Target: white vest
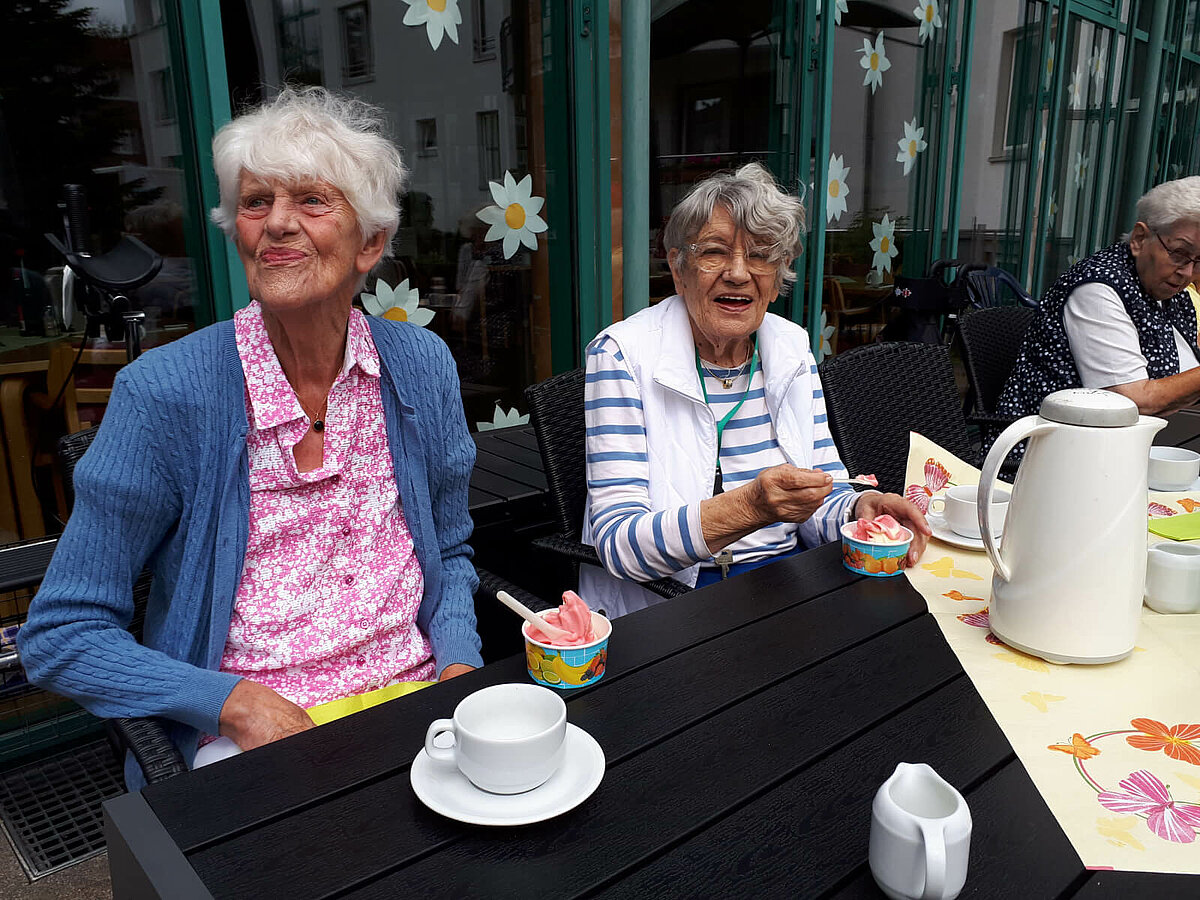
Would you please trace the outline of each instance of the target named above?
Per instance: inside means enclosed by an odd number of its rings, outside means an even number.
[[[648,452],[650,507],[656,511],[699,502],[711,497],[717,456],[717,436],[715,418],[705,402],[696,367],[696,348],[685,301],[678,294],[603,330],[597,337],[607,336],[619,346],[642,400]],[[768,312],[758,330],[758,347],[765,385],[765,398],[780,447],[788,461],[798,467],[811,468],[813,455],[813,392],[820,383],[809,367],[809,338],[804,328]],[[604,609],[611,619],[664,600],[631,581],[616,578],[598,567],[580,566],[580,594],[593,609]],[[699,564],[675,573],[671,577],[690,587],[696,585]],[[582,540],[591,545],[590,498],[585,507]]]

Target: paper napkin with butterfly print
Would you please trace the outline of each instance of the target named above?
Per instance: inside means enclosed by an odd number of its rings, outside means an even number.
[[[1200,706],[1200,667],[1195,650],[1200,637],[1200,616],[1163,616],[1144,609],[1138,649],[1125,661],[1102,666],[1055,666],[1002,645],[988,630],[992,569],[986,554],[952,547],[934,539],[917,566],[904,571],[910,583],[922,595],[946,639],[1085,864],[1095,868],[1200,874]],[[956,483],[976,483],[979,472],[918,434],[910,437],[906,494],[920,505]],[[1166,508],[1184,513],[1184,495],[1155,495],[1151,498]]]

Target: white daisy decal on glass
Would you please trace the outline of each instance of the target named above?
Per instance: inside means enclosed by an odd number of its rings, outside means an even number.
[[[1198,88],[1197,84],[1194,80],[1186,86],[1184,90],[1185,101],[1189,103],[1193,103],[1196,101],[1198,94]]]
[[[507,411],[503,410],[497,401],[492,422],[476,422],[477,431],[482,431],[506,428],[527,424],[530,418],[529,414],[521,415],[515,407]]]
[[[1046,63],[1045,72],[1046,79],[1045,84],[1047,89],[1051,88],[1053,77],[1054,68],[1055,58],[1054,60],[1055,47],[1051,43],[1049,50]]]
[[[863,48],[859,51],[862,55],[860,65],[866,70],[863,85],[870,86],[873,95],[882,82],[882,74],[891,68],[891,63],[888,59],[884,47],[884,34],[880,32],[873,47],[869,39],[863,39]]]
[[[1041,163],[1045,158],[1047,143],[1047,138],[1044,133],[1039,140],[1038,151],[1038,162]]]
[[[848,12],[848,7],[847,0],[834,0],[833,15],[835,25],[840,25],[842,16],[844,13]],[[816,12],[818,16],[822,13],[822,0],[817,0],[816,8]]]
[[[434,316],[434,311],[419,307],[419,291],[415,288],[410,289],[408,279],[404,279],[394,289],[380,278],[376,284],[374,294],[363,292],[360,296],[364,307],[370,315],[396,321],[407,322],[422,327],[427,326]]]
[[[453,43],[458,44],[457,26],[462,23],[462,16],[458,6],[458,0],[403,0],[409,7],[403,19],[403,25],[414,26],[425,24],[428,39],[433,50],[437,50],[445,34]]]
[[[1091,78],[1097,81],[1098,85],[1102,84],[1105,76],[1105,54],[1102,48],[1097,53],[1090,55],[1087,67]]]
[[[1076,186],[1083,186],[1090,164],[1090,159],[1077,151],[1075,155],[1075,161],[1073,166],[1074,182]]]
[[[845,180],[850,170],[843,162],[843,157],[831,154],[827,184],[827,199],[826,212],[827,222],[840,219],[841,215],[847,211],[846,199],[848,195],[848,188]]]
[[[869,245],[874,252],[872,260],[872,267],[880,272],[891,271],[891,262],[898,252],[895,246],[894,237],[895,222],[891,221],[886,212],[881,221],[872,223],[874,238]]]
[[[1084,97],[1086,90],[1085,86],[1087,77],[1085,72],[1077,69],[1073,74],[1071,82],[1068,91],[1068,103],[1071,108],[1081,108],[1084,104]]]
[[[1052,191],[1049,196],[1048,215],[1051,222],[1055,219],[1058,211],[1058,206],[1056,198],[1056,192]]]
[[[515,181],[511,173],[506,171],[503,185],[496,182],[488,182],[496,205],[485,207],[476,214],[478,218],[491,226],[485,236],[485,240],[492,241],[503,238],[503,252],[505,259],[511,258],[521,244],[536,252],[538,246],[536,235],[547,230],[547,224],[537,213],[543,208],[544,198],[532,196],[532,175],[526,175],[519,183]]]
[[[818,337],[818,346],[816,354],[816,361],[819,363],[832,354],[832,341],[835,329],[833,325],[827,325],[827,312],[823,309],[821,313],[820,322],[820,331]]]
[[[937,0],[918,0],[918,5],[912,12],[919,22],[919,41],[923,44],[934,36],[934,30],[943,26],[942,19],[939,12]]]
[[[923,139],[924,127],[917,127],[917,121],[915,117],[912,121],[904,123],[904,138],[897,141],[899,148],[896,161],[903,163],[903,176],[909,176],[918,154],[927,149],[927,142]]]

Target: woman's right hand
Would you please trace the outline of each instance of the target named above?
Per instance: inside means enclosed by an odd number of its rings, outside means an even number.
[[[829,473],[816,470],[804,469],[788,464],[782,464],[761,471],[749,486],[752,493],[753,503],[765,523],[785,522],[802,523],[808,520],[818,509],[832,490],[832,477]]]
[[[220,716],[220,735],[230,737],[242,751],[247,751],[316,726],[305,710],[263,685],[242,678],[235,686],[223,705]]]

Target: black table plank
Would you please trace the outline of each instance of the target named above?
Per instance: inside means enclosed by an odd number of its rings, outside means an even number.
[[[569,717],[600,741],[610,762],[618,761],[681,730],[811,664],[828,659],[869,634],[885,631],[920,612],[903,603],[880,603],[879,582],[864,579],[843,589],[693,647],[669,661],[649,664],[572,703]],[[378,867],[428,846],[430,831],[419,829],[411,834],[412,845],[405,844],[405,822],[415,814],[427,819],[414,800],[405,796],[403,809],[394,808],[397,790],[407,793],[407,775],[399,770],[381,783],[350,792],[299,815],[281,818],[239,840],[229,841],[194,855],[191,863],[213,884],[210,874],[226,871],[237,858],[268,858],[291,835],[319,832],[324,835],[321,851],[295,864],[296,873],[308,886],[321,885],[327,857],[356,860],[356,867],[370,867],[366,861],[380,851],[386,855],[373,864]],[[344,829],[385,828],[390,832],[386,850],[364,845],[351,837],[339,838]],[[421,746],[427,719],[409,730],[416,740],[402,751],[407,763]],[[262,884],[252,880],[249,887],[256,896],[268,890],[281,874],[265,869]],[[744,665],[746,645],[756,648],[757,665]],[[678,699],[665,708],[658,699],[665,695]],[[614,651],[611,666],[622,667]],[[461,830],[452,826],[447,838]],[[330,832],[330,822],[340,826]],[[832,620],[838,627],[824,625]]]
[[[539,446],[534,429],[530,424],[513,428],[492,431],[489,435],[499,442],[512,444],[539,452]]]
[[[604,881],[614,869],[656,854],[744,804],[847,741],[889,719],[919,696],[964,675],[930,617],[922,617],[749,697],[612,765],[602,785],[587,803],[556,820],[500,835],[485,829],[466,829],[462,839],[431,857],[423,857],[408,865],[394,863],[394,872],[347,895],[359,900],[395,897],[401,889],[428,897],[496,896],[525,898],[553,885],[556,894],[574,895]]]
[[[541,498],[545,493],[545,489],[536,487],[524,482],[520,481],[482,469],[477,466],[472,473],[470,482],[471,486],[503,498],[507,503]]]
[[[1161,446],[1184,447],[1190,449],[1196,449],[1193,445],[1200,442],[1200,411],[1188,409],[1178,411],[1167,418],[1167,426],[1158,432],[1152,441],[1156,445]]]
[[[821,896],[866,866],[872,802],[878,786],[888,778],[899,761],[925,761],[962,791],[969,784],[983,779],[1012,758],[1012,750],[965,675],[936,691],[780,785],[776,790],[753,802],[635,872],[610,875],[610,885],[600,893],[603,897],[726,896],[752,885],[755,897]],[[879,896],[867,871],[870,892],[845,896]],[[745,841],[745,835],[761,835],[761,840]]]
[[[527,680],[523,656],[516,656],[420,692],[295,736],[284,742],[145,788],[146,799],[180,846],[189,848],[338,793],[396,767],[398,755],[406,766],[422,744],[425,724],[447,714],[463,696],[488,684]],[[609,668],[602,685],[672,654],[716,638],[734,628],[848,585],[862,583],[877,605],[900,606],[905,617],[924,611],[924,600],[899,579],[866,579],[849,572],[840,563],[840,547],[832,543],[738,577],[737,602],[731,602],[728,586],[716,585],[687,595],[685,602],[661,604],[619,619],[610,646]],[[586,687],[567,695],[574,721],[574,707],[594,690]],[[420,724],[420,735],[408,735],[403,753],[394,746],[398,736]],[[199,794],[207,798],[203,817],[197,814],[193,799]],[[350,742],[357,750],[347,758],[343,748]],[[259,762],[265,754],[273,760],[269,766]],[[822,621],[814,620],[812,628],[824,627]]]
[[[483,456],[489,456],[516,463],[539,472],[543,472],[543,463],[540,452],[535,445],[532,449],[522,445],[503,439],[502,434],[497,434],[494,439],[486,440],[477,440],[477,459]]]
[[[547,482],[540,465],[535,468],[486,450],[480,449],[476,457],[475,472],[487,472],[524,484],[534,487],[543,492],[547,491]]]
[[[1095,871],[1089,873],[1087,881],[1078,892],[1070,895],[1075,900],[1127,900],[1131,898],[1144,898],[1148,900],[1196,900],[1200,895],[1200,876],[1192,875]]]

